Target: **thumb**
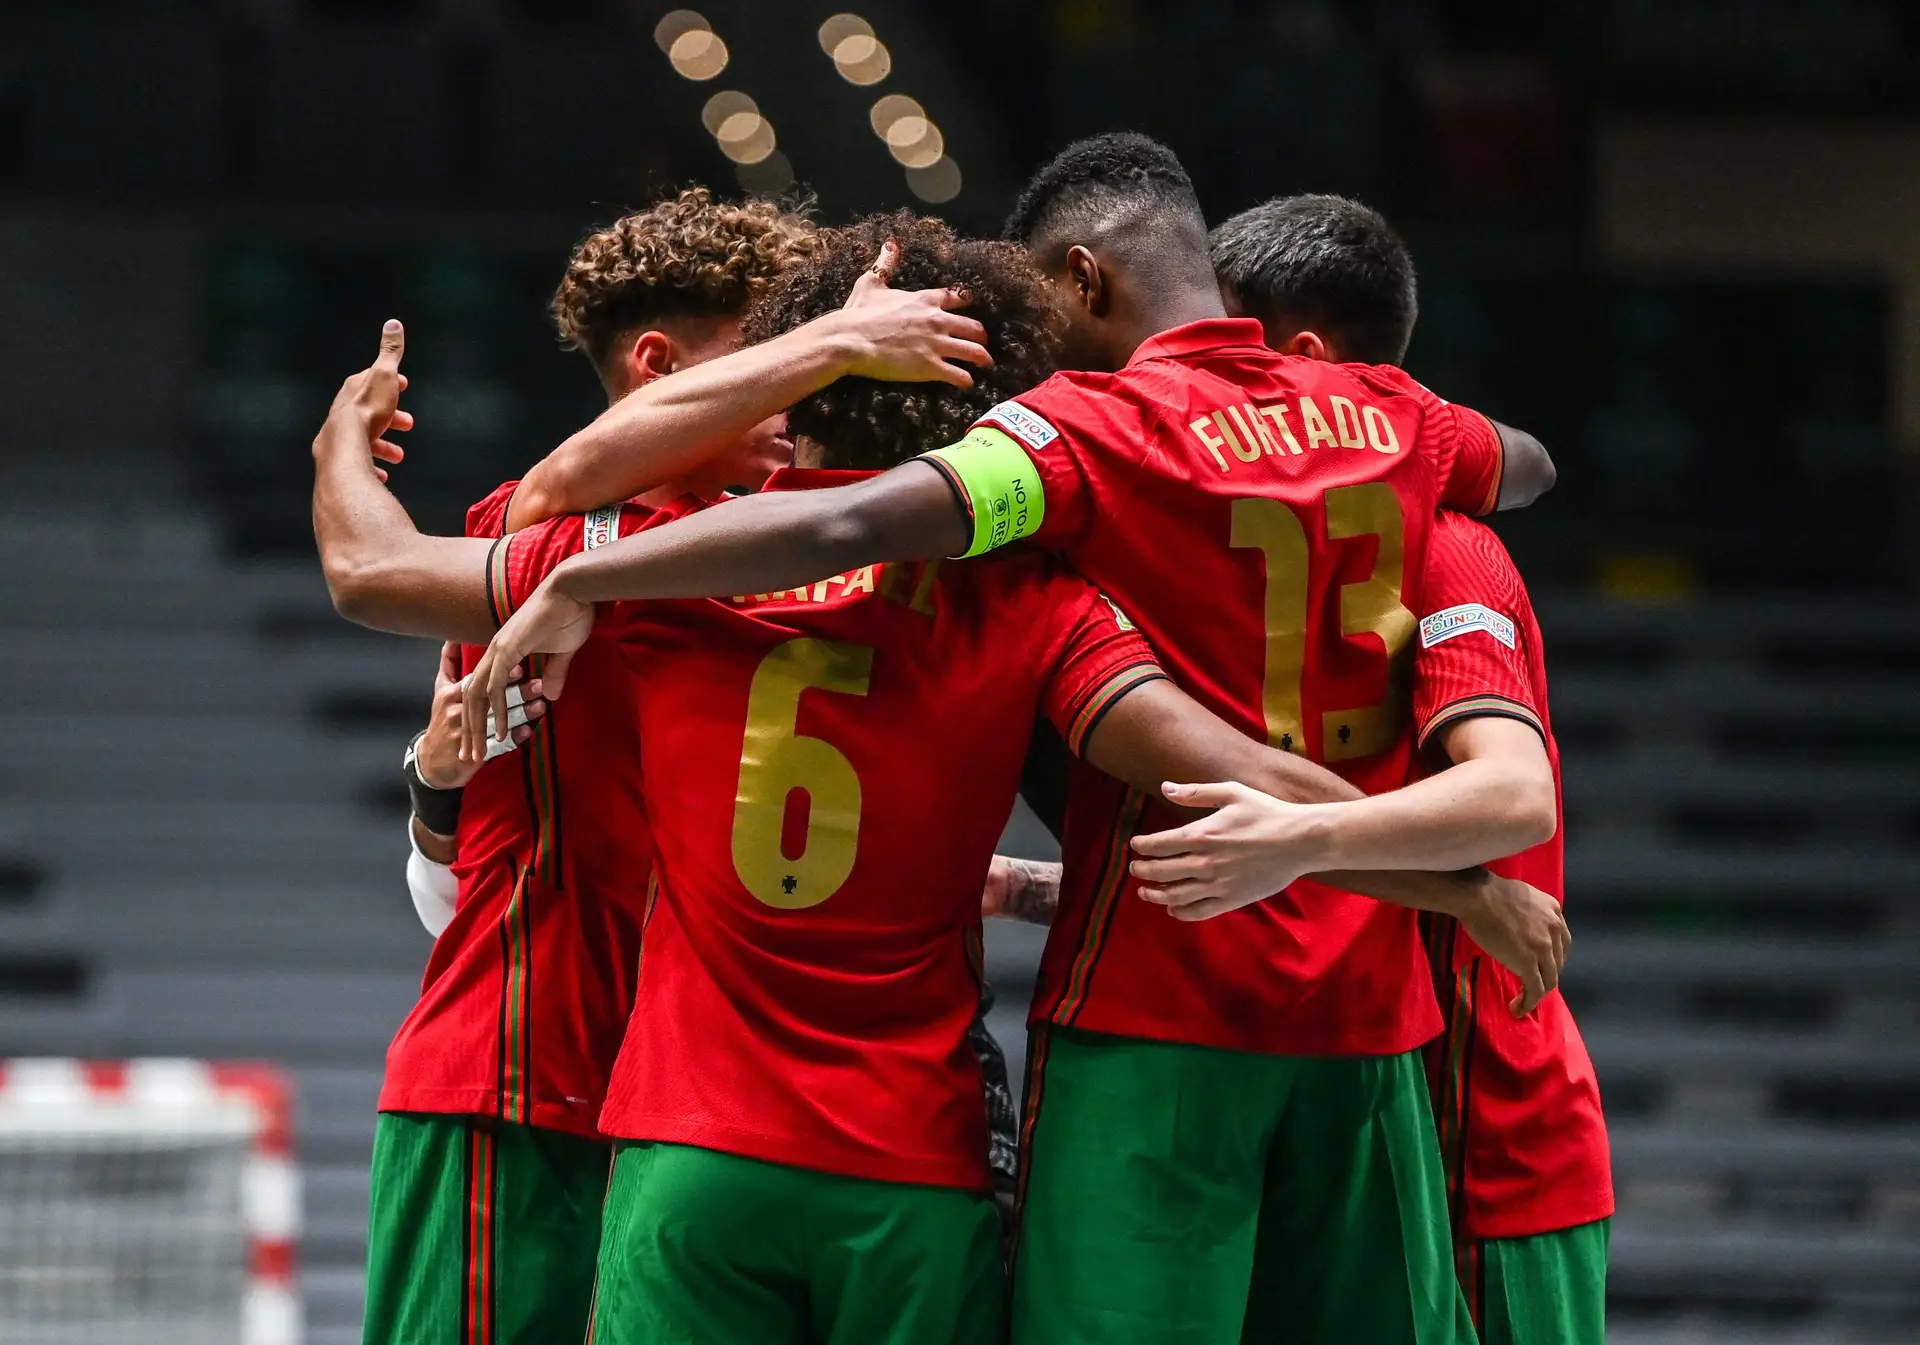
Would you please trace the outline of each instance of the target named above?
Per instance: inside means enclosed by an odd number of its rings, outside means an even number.
[[[1167,799],[1182,806],[1194,808],[1212,808],[1223,807],[1237,800],[1239,786],[1229,783],[1182,784],[1169,781],[1162,784],[1162,791]]]
[[[864,295],[887,287],[898,263],[899,247],[896,241],[889,239],[881,248],[873,265],[861,274],[856,281],[848,301],[848,307]]]
[[[460,679],[459,658],[459,645],[455,642],[449,641],[442,644],[439,675],[443,683],[453,683]]]
[[[404,350],[404,328],[400,321],[390,318],[383,326],[379,344],[379,352],[374,367],[391,372],[397,372]]]

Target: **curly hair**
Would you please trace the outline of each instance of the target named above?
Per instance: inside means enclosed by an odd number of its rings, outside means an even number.
[[[942,221],[903,211],[873,216],[844,228],[822,231],[823,248],[776,279],[749,310],[741,329],[747,343],[765,341],[842,307],[888,240],[898,242],[901,254],[890,284],[901,289],[962,287],[969,297],[960,311],[984,324],[994,365],[987,369],[969,368],[975,382],[966,390],[935,382],[902,383],[847,376],[797,403],[788,413],[788,430],[821,443],[829,468],[884,469],[957,439],[990,407],[1042,382],[1056,369],[1063,326],[1043,279],[1019,247],[1008,243],[960,238]]]
[[[672,317],[709,317],[740,314],[781,270],[816,250],[817,229],[800,208],[788,208],[770,201],[720,202],[705,187],[692,187],[643,211],[632,213],[586,237],[575,250],[549,305],[553,321],[566,347],[584,351],[597,367],[603,363],[620,332]]]

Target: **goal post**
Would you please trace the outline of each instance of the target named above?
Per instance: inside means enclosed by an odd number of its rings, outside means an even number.
[[[291,1094],[283,1075],[270,1065],[174,1059],[114,1061],[12,1059],[0,1061],[0,1345],[298,1345],[302,1327],[293,1266],[300,1214],[298,1176],[291,1153]]]

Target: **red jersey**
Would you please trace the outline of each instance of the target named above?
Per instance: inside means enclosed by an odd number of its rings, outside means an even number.
[[[1562,994],[1553,991],[1528,1018],[1515,1020],[1506,1007],[1519,992],[1519,980],[1483,952],[1452,918],[1428,915],[1423,922],[1447,1031],[1428,1048],[1428,1064],[1457,1237],[1480,1239],[1523,1237],[1572,1227],[1612,1215],[1614,1206],[1607,1137],[1594,1068]],[[1504,715],[1524,721],[1543,734],[1558,794],[1561,770],[1548,710],[1544,656],[1540,630],[1521,578],[1497,536],[1478,523],[1443,513],[1434,532],[1427,563],[1414,672],[1414,713],[1422,746],[1442,726],[1473,715]],[[1488,867],[1564,900],[1564,841],[1558,832],[1550,841]]]
[[[563,701],[555,703],[524,747],[486,762],[465,789],[458,834],[458,904],[452,921],[433,946],[419,999],[389,1049],[381,1110],[485,1115],[591,1137],[632,1005],[652,849],[641,806],[630,679],[623,661],[608,647],[588,647],[575,658]],[[631,507],[551,520],[497,541],[489,558],[487,584],[496,619],[502,622],[560,561],[638,526],[646,511]],[[514,483],[507,483],[468,513],[468,535],[499,537]],[[464,649],[462,666],[470,671],[482,650]]]
[[[1127,609],[1179,685],[1242,732],[1327,764],[1371,794],[1405,783],[1414,745],[1405,692],[1418,580],[1437,504],[1484,512],[1495,503],[1503,448],[1489,420],[1437,398],[1399,370],[1286,357],[1265,348],[1257,321],[1220,319],[1185,324],[1143,343],[1125,368],[1113,374],[1064,373],[989,413],[966,441],[932,456],[974,508],[977,550],[1032,535]],[[1126,843],[1131,834],[1176,824],[1166,808],[1085,769],[1076,773],[1062,844],[1066,868],[1059,911],[1040,968],[1032,1021],[1129,1036],[1290,1055],[1391,1055],[1421,1046],[1440,1027],[1413,912],[1307,883],[1218,919],[1186,925],[1134,896]]]
[[[1076,747],[1120,695],[1160,673],[1144,641],[1093,588],[1039,552],[979,561],[871,566],[781,594],[623,605],[608,622],[635,669],[644,796],[657,847],[657,894],[646,929],[634,1025],[617,1063],[601,1129],[614,1136],[681,1143],[860,1178],[976,1189],[987,1186],[987,1129],[979,1065],[966,1036],[980,996],[980,890],[1016,794],[1031,723],[1043,711]],[[838,484],[856,473],[777,472],[767,490]]]

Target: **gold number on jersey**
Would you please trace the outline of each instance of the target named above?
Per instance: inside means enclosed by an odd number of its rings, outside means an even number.
[[[1380,539],[1374,569],[1365,581],[1340,586],[1340,618],[1343,637],[1372,633],[1380,637],[1388,660],[1388,698],[1373,705],[1322,712],[1322,758],[1327,761],[1354,759],[1383,751],[1393,743],[1403,713],[1404,657],[1415,628],[1415,618],[1401,601],[1404,579],[1404,523],[1397,495],[1386,482],[1371,482],[1330,489],[1324,497],[1328,540],[1372,535]],[[1304,751],[1301,683],[1304,669],[1309,545],[1299,516],[1281,500],[1248,496],[1232,501],[1230,546],[1260,550],[1265,565],[1265,668],[1262,697],[1269,744],[1284,751]]]
[[[826,741],[796,733],[800,697],[808,689],[858,696],[868,693],[873,656],[871,647],[799,637],[775,647],[764,657],[751,682],[732,835],[732,859],[743,886],[762,903],[785,909],[802,909],[823,903],[843,885],[855,864],[862,804],[861,782],[846,756]],[[783,834],[789,798],[798,789],[807,795],[807,826],[803,845],[793,858],[783,853]]]
[[[1299,517],[1282,501],[1264,497],[1242,497],[1232,501],[1230,545],[1235,548],[1254,548],[1262,552],[1266,577],[1264,598],[1265,658],[1262,699],[1269,745],[1284,751],[1305,751],[1302,730],[1301,683],[1304,660],[1306,629],[1308,541]]]

